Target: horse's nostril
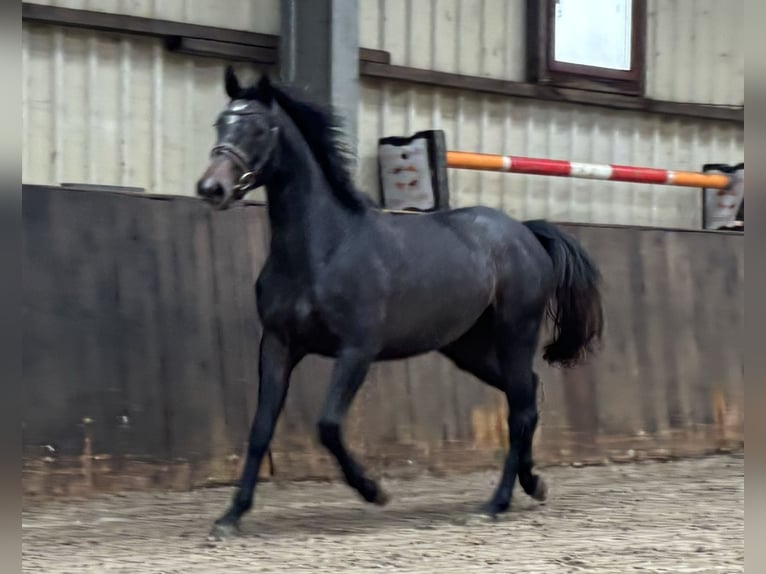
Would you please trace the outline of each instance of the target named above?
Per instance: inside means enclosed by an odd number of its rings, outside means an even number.
[[[219,198],[224,195],[223,188],[219,182],[212,178],[207,178],[198,182],[198,194],[203,197],[213,199]]]

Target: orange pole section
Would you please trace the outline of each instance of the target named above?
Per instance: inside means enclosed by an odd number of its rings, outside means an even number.
[[[506,170],[509,163],[505,156],[493,154],[488,154],[454,151],[447,151],[447,165],[452,168],[494,171],[502,171]]]
[[[680,171],[671,171],[671,176],[669,179],[669,185],[706,188],[715,189],[724,189],[728,188],[730,184],[730,180],[728,176],[721,174],[711,174]]]
[[[725,174],[712,174],[641,167],[604,164],[589,164],[564,160],[557,160],[457,151],[446,151],[447,166],[451,168],[490,171],[499,171],[565,177],[596,179],[628,182],[717,189],[727,189],[732,181]]]

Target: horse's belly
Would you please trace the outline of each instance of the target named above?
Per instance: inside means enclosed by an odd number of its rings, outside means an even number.
[[[414,333],[410,336],[401,336],[385,341],[382,349],[378,356],[379,359],[401,359],[418,355],[441,349],[457,339],[470,329],[473,323],[466,323],[459,328],[429,333]]]
[[[382,355],[400,358],[439,349],[456,340],[468,331],[478,320],[490,304],[491,295],[483,289],[474,289],[460,294],[448,291],[442,291],[427,298],[404,298],[388,306],[387,317]]]

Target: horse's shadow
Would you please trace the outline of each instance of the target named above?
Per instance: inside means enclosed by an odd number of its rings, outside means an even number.
[[[241,525],[241,537],[246,538],[281,536],[321,536],[359,533],[390,529],[432,530],[445,526],[463,526],[473,523],[503,523],[538,509],[541,504],[531,502],[515,503],[510,511],[494,518],[480,512],[481,502],[479,499],[465,502],[439,501],[409,505],[405,502],[381,508],[366,505],[362,506],[325,507],[319,506],[308,508],[262,510],[249,520],[245,519]]]

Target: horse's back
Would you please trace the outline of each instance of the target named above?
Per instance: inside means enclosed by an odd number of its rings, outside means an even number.
[[[465,236],[469,236],[482,249],[491,254],[496,280],[496,298],[508,298],[519,304],[547,301],[552,293],[553,283],[553,265],[548,253],[532,231],[522,222],[498,210],[483,206],[476,206],[442,212],[441,218]]]
[[[540,288],[546,281],[550,260],[535,236],[520,222],[499,211],[486,207],[469,207],[420,215],[385,215],[378,220],[379,228],[360,242],[358,248],[370,265],[370,258],[379,258],[377,268],[385,270],[386,340],[395,341],[393,354],[418,347],[439,348],[463,334],[491,307],[495,306],[499,300],[518,297],[521,304],[528,302],[536,306]]]
[[[458,263],[483,277],[483,268],[493,274],[492,280],[497,281],[501,277],[494,276],[497,272],[526,270],[531,273],[531,267],[539,267],[543,272],[552,271],[550,259],[542,245],[531,230],[522,222],[496,209],[484,206],[472,206],[417,215],[396,215],[388,220],[388,234],[402,249],[401,256],[416,260],[418,265],[447,266]]]

